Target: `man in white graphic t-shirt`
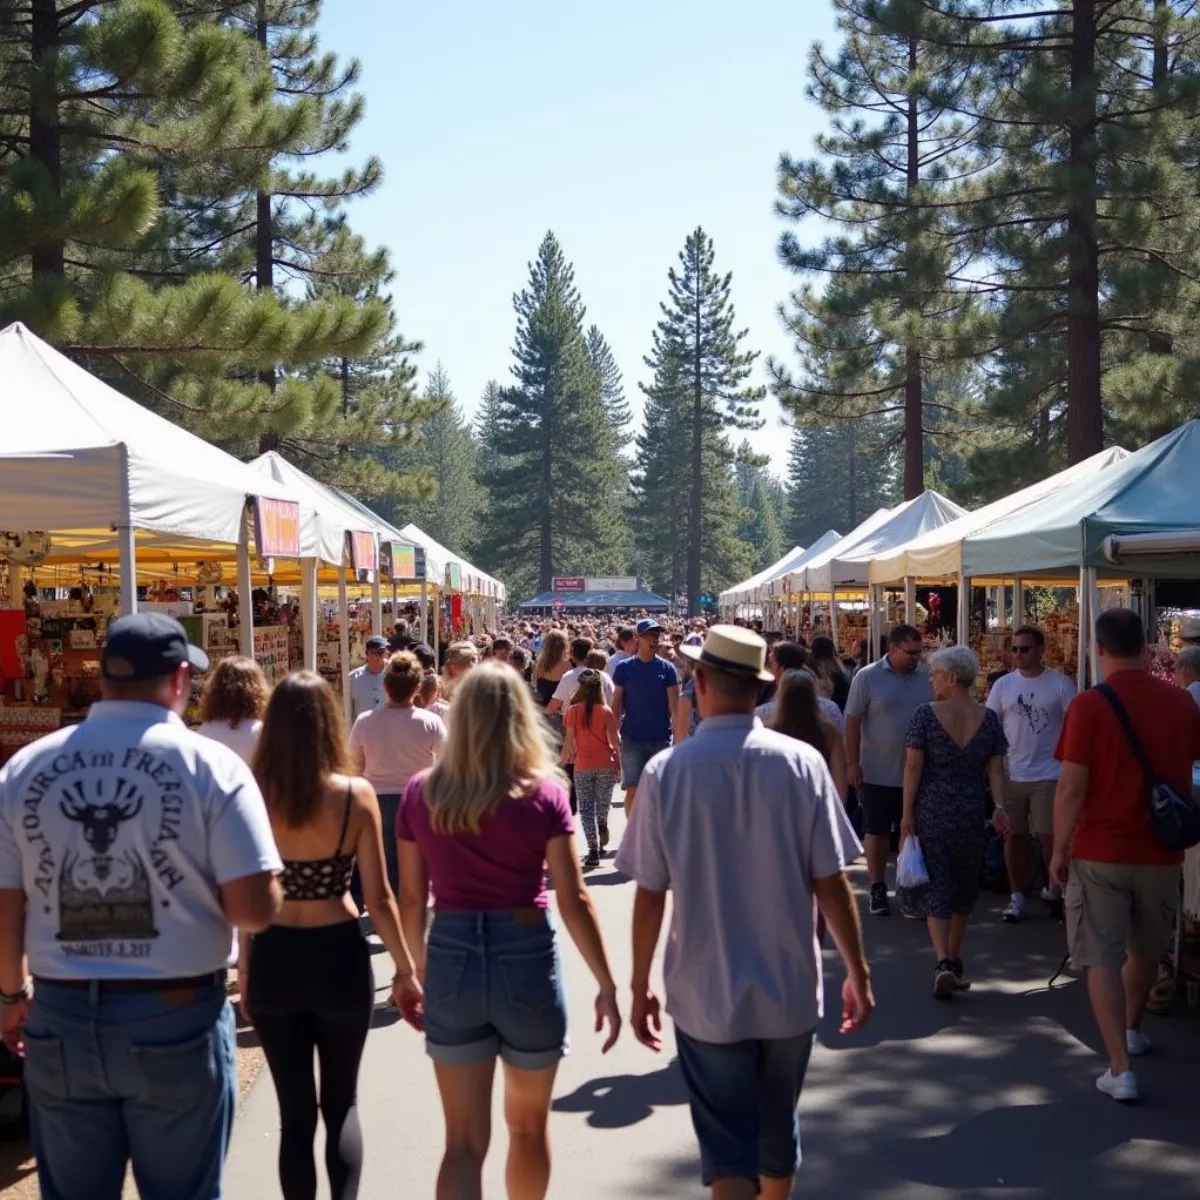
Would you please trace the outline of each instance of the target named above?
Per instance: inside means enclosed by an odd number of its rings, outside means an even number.
[[[1019,922],[1025,914],[1025,887],[1028,865],[1028,841],[1032,825],[1042,844],[1044,862],[1048,865],[1053,852],[1053,824],[1054,796],[1061,768],[1054,755],[1067,709],[1077,693],[1073,681],[1044,665],[1045,634],[1034,626],[1024,626],[1014,631],[1011,647],[1016,669],[995,682],[986,703],[1000,717],[1009,747],[1006,762],[1009,779],[1005,805],[1010,825],[1004,848],[1011,895],[1002,919],[1010,923]],[[1049,880],[1043,896],[1057,920],[1063,917],[1062,891]]]
[[[187,730],[180,718],[189,700],[191,671],[207,669],[207,655],[189,644],[181,624],[160,614],[135,614],[112,623],[101,655],[102,697],[83,722],[21,749],[0,772],[0,1027],[10,1048],[23,1048],[41,1195],[47,1200],[120,1200],[129,1159],[144,1197],[219,1197],[221,1170],[232,1126],[236,1090],[235,1029],[226,993],[225,969],[235,925],[250,933],[267,927],[282,901],[275,875],[281,869],[264,802],[250,770],[232,749]]]

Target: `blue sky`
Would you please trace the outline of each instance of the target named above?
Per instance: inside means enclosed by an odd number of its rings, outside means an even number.
[[[757,378],[765,383],[767,355],[791,356],[776,310],[794,282],[775,256],[782,225],[773,212],[775,168],[780,152],[809,153],[823,117],[804,97],[806,56],[813,39],[834,40],[832,12],[825,0],[609,0],[591,5],[572,0],[440,0],[412,5],[393,0],[327,0],[321,33],[326,49],[361,60],[367,115],[353,137],[352,156],[379,155],[386,171],[383,187],[351,208],[352,225],[370,241],[388,246],[398,273],[394,293],[403,333],[423,341],[422,372],[443,361],[463,409],[472,414],[488,378],[508,382],[515,320],[511,302],[547,229],[554,229],[572,263],[589,318],[609,339],[640,417],[644,365],[668,276],[688,233],[700,223],[714,239],[718,269],[731,271],[739,324],[750,330],[746,345],[762,351]],[[753,439],[779,471],[786,460],[787,437],[773,399],[763,405],[767,426]]]

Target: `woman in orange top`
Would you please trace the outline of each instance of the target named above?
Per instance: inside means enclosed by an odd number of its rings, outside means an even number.
[[[588,848],[583,864],[586,870],[600,865],[600,851],[608,845],[609,834],[607,821],[615,784],[620,774],[620,739],[614,712],[604,701],[603,682],[598,671],[587,668],[579,678],[577,690],[564,716],[565,738],[561,754],[561,762],[574,762],[574,776],[580,816]]]

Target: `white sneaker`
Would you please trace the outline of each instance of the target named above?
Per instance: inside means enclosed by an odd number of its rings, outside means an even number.
[[[1025,915],[1025,897],[1017,892],[1011,896],[1009,904],[1002,914],[1002,919],[1007,923],[1019,923]]]
[[[1111,1068],[1096,1080],[1096,1088],[1116,1101],[1124,1103],[1132,1103],[1138,1100],[1138,1087],[1136,1077],[1132,1069],[1114,1077]]]
[[[1131,1056],[1143,1056],[1151,1050],[1152,1044],[1150,1039],[1138,1029],[1127,1029],[1125,1034],[1127,1053]]]

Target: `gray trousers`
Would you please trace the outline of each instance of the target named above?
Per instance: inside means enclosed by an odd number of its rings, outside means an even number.
[[[615,777],[611,767],[593,770],[575,770],[574,779],[579,808],[579,815],[589,852],[595,854],[599,852],[598,825],[606,825],[612,801]]]

